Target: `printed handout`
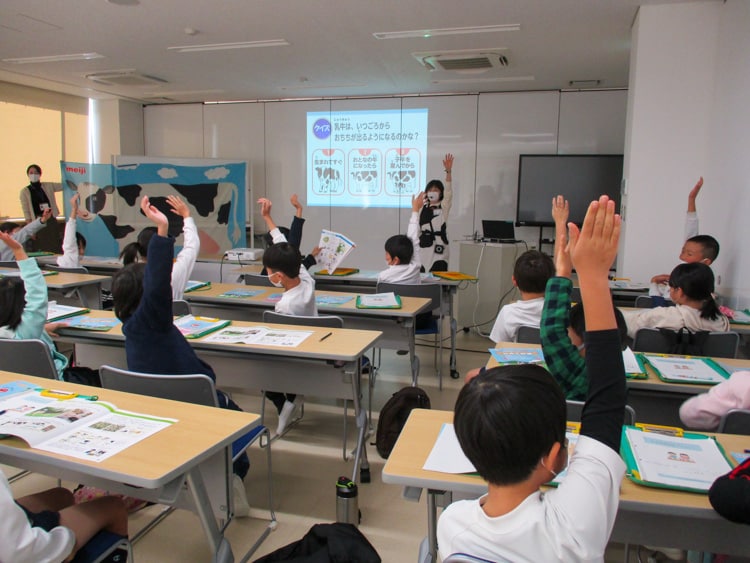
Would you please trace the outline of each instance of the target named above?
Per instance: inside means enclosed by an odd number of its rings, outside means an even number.
[[[264,326],[244,327],[232,326],[214,333],[207,337],[203,342],[212,343],[219,343],[226,344],[239,343],[268,346],[273,346],[294,348],[298,346],[315,331],[282,330],[269,328]]]

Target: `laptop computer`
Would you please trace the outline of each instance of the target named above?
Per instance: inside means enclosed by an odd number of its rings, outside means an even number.
[[[483,241],[498,242],[516,242],[515,236],[514,225],[513,221],[487,220],[482,220],[483,236]]]

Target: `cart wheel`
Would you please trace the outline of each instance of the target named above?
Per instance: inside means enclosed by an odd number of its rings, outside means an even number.
[[[458,379],[460,376],[459,372],[457,370],[453,369],[452,369],[450,373],[450,377],[453,379]]]

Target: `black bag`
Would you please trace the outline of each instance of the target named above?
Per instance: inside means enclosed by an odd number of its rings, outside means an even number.
[[[77,366],[68,366],[63,372],[63,380],[72,383],[82,384],[97,387],[102,387],[100,377],[98,371],[90,368]]]
[[[424,390],[418,387],[408,386],[394,393],[381,409],[379,417],[376,435],[376,448],[380,456],[387,460],[401,432],[412,409],[416,408],[431,409],[430,399]]]
[[[696,355],[700,356],[705,355],[703,348],[706,341],[709,335],[709,331],[700,331],[692,332],[685,327],[676,331],[669,329],[659,328],[659,332],[668,343],[668,349],[667,353],[671,354],[686,355]]]
[[[346,523],[335,523],[331,524],[316,524],[307,532],[303,538],[279,549],[255,561],[255,563],[269,563],[283,561],[299,563],[380,563],[381,559],[377,552],[362,533],[354,525]]]

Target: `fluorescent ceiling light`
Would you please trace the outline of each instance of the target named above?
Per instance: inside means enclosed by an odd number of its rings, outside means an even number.
[[[535,77],[531,75],[526,76],[506,77],[482,78],[449,79],[439,79],[430,81],[433,84],[463,83],[494,82],[507,82],[534,81]]]
[[[189,52],[228,50],[237,49],[265,47],[287,46],[291,44],[284,39],[272,39],[274,40],[257,41],[241,42],[197,45],[175,46],[166,48],[173,51],[182,53]]]
[[[378,39],[426,38],[445,35],[453,35],[491,33],[509,31],[520,31],[520,24],[503,24],[499,25],[468,27],[449,28],[435,29],[427,29],[406,31],[373,33],[373,36]]]
[[[2,59],[2,62],[16,64],[46,63],[51,62],[61,62],[68,61],[87,60],[104,58],[104,55],[93,52],[89,53],[83,53],[59,55],[15,58],[8,58]]]

